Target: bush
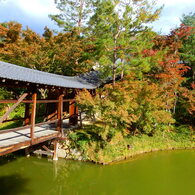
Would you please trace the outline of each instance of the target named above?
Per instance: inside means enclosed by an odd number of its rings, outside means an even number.
[[[164,93],[158,85],[147,80],[138,80],[133,77],[127,77],[122,81],[118,82],[114,87],[111,85],[107,85],[96,94],[96,96],[92,96],[87,90],[80,92],[76,98],[79,106],[84,111],[91,116],[98,115],[98,119],[104,122],[108,126],[110,130],[115,131],[119,130],[123,131],[127,129],[132,133],[138,132],[140,133],[153,134],[159,130],[169,130],[170,125],[175,122],[173,118],[171,113],[166,110],[166,106],[164,102]],[[106,131],[110,134],[112,132]]]

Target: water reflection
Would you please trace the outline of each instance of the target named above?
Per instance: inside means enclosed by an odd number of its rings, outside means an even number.
[[[56,162],[50,162],[46,159],[38,159],[32,157],[28,159],[24,158],[19,158],[8,163],[2,163],[0,166],[0,180],[1,188],[0,194],[7,192],[8,195],[14,194],[45,195],[69,195],[86,194],[99,195],[104,194],[108,195],[112,194],[123,195],[129,194],[160,195],[173,195],[194,194],[194,189],[193,188],[195,181],[195,152],[193,151],[183,151],[161,152],[146,155],[142,155],[134,160],[114,164],[105,166],[73,161],[68,161],[61,159]]]
[[[10,175],[0,176],[0,194],[3,195],[13,195],[13,194],[17,195],[22,194],[26,194],[30,193],[30,190],[26,188],[27,184],[29,181],[29,180],[19,174],[12,174],[14,175]]]

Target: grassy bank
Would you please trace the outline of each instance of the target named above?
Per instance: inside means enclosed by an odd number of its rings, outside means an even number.
[[[133,156],[138,154],[155,151],[161,150],[180,149],[191,148],[195,148],[195,142],[192,131],[178,132],[177,131],[173,132],[159,132],[152,136],[144,135],[133,135],[135,136],[130,135],[124,136],[121,132],[117,132],[111,139],[106,141],[99,138],[102,138],[96,134],[92,134],[91,132],[82,130],[78,130],[70,133],[69,136],[73,149],[74,147],[82,152],[82,154],[86,160],[92,161],[96,163],[107,164],[116,161],[125,159]]]

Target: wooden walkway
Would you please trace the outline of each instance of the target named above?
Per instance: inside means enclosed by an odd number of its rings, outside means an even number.
[[[25,148],[45,141],[53,139],[58,137],[59,132],[58,131],[57,132],[55,127],[51,127],[50,125],[43,125],[45,126],[35,127],[34,130],[34,137],[33,142],[31,141],[30,132],[30,128],[27,128],[15,131],[0,132],[0,156]]]
[[[25,93],[17,100],[0,100],[0,103],[6,104],[10,103],[14,103],[2,117],[0,117],[0,123],[7,122],[15,120],[23,120],[24,127],[15,128],[15,129],[4,130],[0,131],[0,156],[11,153],[18,150],[37,144],[50,140],[54,141],[54,146],[53,159],[57,161],[57,155],[58,141],[64,139],[64,137],[62,137],[63,133],[64,126],[70,125],[77,124],[78,114],[78,110],[75,105],[75,99],[63,99],[64,95],[61,90],[57,100],[37,100],[37,93],[35,92],[31,94]],[[48,104],[58,104],[54,108],[53,112],[46,117],[49,117],[48,121],[36,124],[36,115],[37,111],[36,106],[37,108],[37,103]],[[25,109],[24,118],[12,119],[11,120],[7,119],[9,115],[20,103],[25,103]],[[69,115],[64,117],[63,103],[68,102],[69,106]],[[32,95],[32,100],[25,99],[28,95]]]

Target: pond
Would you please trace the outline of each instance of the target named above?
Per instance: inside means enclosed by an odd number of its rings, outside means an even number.
[[[26,158],[24,157],[18,157],[15,159],[8,162],[1,159],[0,162],[0,195],[22,195],[26,194],[31,195],[75,195],[79,194],[110,195],[168,195],[191,195],[195,193],[195,150],[182,150],[180,151],[167,151],[151,153],[142,155],[120,162],[109,165],[99,165],[83,162],[69,161],[62,159],[56,162],[50,162],[45,158],[39,159],[35,157]]]

